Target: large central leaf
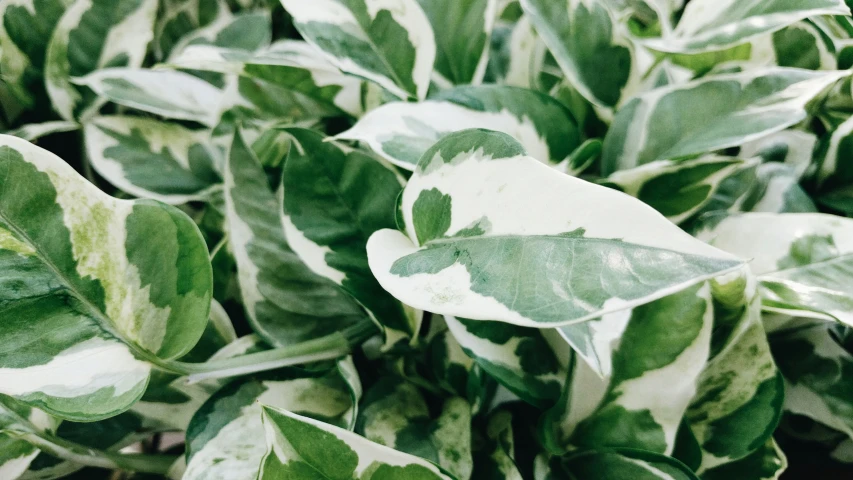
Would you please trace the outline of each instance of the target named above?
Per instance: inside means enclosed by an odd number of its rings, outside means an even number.
[[[205,244],[195,224],[176,208],[148,200],[132,201],[114,199],[97,190],[58,157],[23,140],[3,135],[0,139],[0,301],[0,337],[5,340],[0,350],[0,392],[66,418],[89,420],[119,413],[140,397],[148,380],[150,365],[134,357],[172,359],[187,353],[199,338],[207,322],[212,286],[212,275]]]
[[[406,304],[432,312],[483,320],[494,319],[526,326],[559,326],[585,320],[610,312],[643,304],[740,266],[740,260],[690,237],[651,208],[626,195],[554,171],[524,153],[523,148],[508,135],[480,130],[468,130],[448,135],[427,151],[403,193],[401,206],[408,236],[394,230],[377,231],[368,242],[369,265],[382,286]]]

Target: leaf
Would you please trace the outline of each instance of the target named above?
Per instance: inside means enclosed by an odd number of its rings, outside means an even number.
[[[435,71],[452,84],[459,85],[472,84],[476,85],[480,84],[486,71],[489,55],[489,45],[496,15],[497,0],[417,0],[430,22],[435,35],[436,50]]]
[[[853,226],[850,220],[825,214],[755,214],[727,216],[699,233],[699,237],[722,249],[744,258],[752,258],[751,266],[761,282],[763,307],[767,310],[836,320],[849,325],[853,324],[853,292],[848,288],[853,262],[853,246],[850,242]]]
[[[756,178],[752,188],[739,206],[741,211],[780,213],[806,213],[817,212],[817,208],[813,201],[801,186],[795,170],[788,165],[771,162],[758,165],[756,172]]]
[[[778,366],[785,380],[786,389],[785,410],[794,414],[806,416],[853,438],[853,399],[849,391],[853,383],[850,379],[853,374],[853,357],[837,337],[834,325],[823,322],[813,326],[779,333],[771,338],[771,347]]]
[[[404,303],[423,310],[477,320],[495,320],[537,328],[567,325],[646,303],[739,267],[739,261],[688,236],[651,208],[623,194],[556,172],[524,154],[523,147],[506,134],[468,129],[443,138],[425,154],[403,192],[401,206],[408,236],[396,230],[380,230],[372,235],[367,245],[370,268],[383,287]],[[584,209],[568,207],[583,197]],[[587,272],[599,272],[592,279]]]
[[[693,53],[720,49],[742,43],[760,35],[776,31],[786,26],[808,17],[823,15],[850,15],[850,10],[842,0],[819,0],[803,3],[784,0],[755,0],[718,2],[714,0],[692,0],[685,8],[672,36],[644,42],[647,46],[665,52],[688,52]]]
[[[46,52],[51,33],[56,26],[71,0],[9,0],[0,5],[0,41],[0,70],[3,76],[3,80],[10,88],[14,96],[27,107],[38,101],[37,94],[43,95],[44,91],[42,86]]]
[[[679,162],[668,160],[660,160],[637,167],[616,172],[599,182],[608,187],[613,188],[635,197],[654,208],[676,224],[681,223],[698,211],[708,202],[723,180],[744,166],[744,162],[737,158],[717,156],[709,156],[693,160]]]
[[[560,348],[560,340],[554,338],[553,332],[492,321],[479,321],[450,317],[445,317],[449,329],[465,353],[474,359],[477,364],[505,387],[529,403],[539,406],[550,406],[558,399],[567,374],[568,352],[566,348]]]
[[[747,478],[759,480],[778,480],[781,474],[787,469],[788,463],[784,454],[774,440],[770,439],[760,448],[743,459],[705,471],[702,475],[702,480],[728,480],[734,478]]]
[[[65,11],[54,31],[48,47],[45,68],[45,83],[54,109],[64,120],[73,120],[87,117],[100,106],[90,91],[71,85],[71,79],[108,67],[139,67],[143,62],[148,42],[153,38],[153,24],[157,6],[157,0],[84,0],[76,2]]]
[[[221,0],[164,0],[161,9],[156,20],[154,30],[154,39],[152,43],[152,48],[158,60],[165,59],[181,38],[197,29],[215,22],[221,17],[227,15],[227,5]]]
[[[361,92],[363,81],[344,74],[311,46],[307,42],[292,40],[281,40],[264,49],[252,53],[236,49],[223,48],[207,45],[190,45],[179,55],[170,59],[169,66],[225,73],[235,73],[261,81],[269,82],[292,91],[300,93],[322,105],[322,108],[334,111],[343,111],[352,115],[360,115],[363,110],[361,103]]]
[[[615,21],[614,16],[605,2],[586,0],[521,0],[521,6],[570,83],[590,102],[600,107],[613,108],[619,104],[624,92],[630,83],[634,81],[638,68],[633,46],[621,30],[621,25]]]
[[[348,384],[344,371],[355,368],[347,359],[326,372],[313,372],[292,368],[244,378],[231,382],[208,400],[194,416],[187,431],[187,469],[182,479],[198,480],[219,478],[233,480],[254,480],[258,475],[258,469],[265,452],[264,442],[259,440],[264,434],[264,427],[261,419],[263,404],[287,409],[346,428],[351,428],[355,421],[358,395],[353,389],[361,386]]]
[[[217,165],[220,154],[211,144],[209,132],[201,130],[190,130],[178,125],[140,117],[120,116],[99,116],[92,119],[84,127],[86,151],[92,166],[98,173],[113,185],[130,194],[143,198],[150,198],[172,204],[181,204],[191,201],[204,201],[210,197],[210,188],[221,183]]]
[[[538,84],[546,52],[545,46],[537,35],[527,15],[522,15],[512,27],[496,25],[492,36],[492,47],[489,56],[488,72],[490,76],[495,77],[496,83],[512,86],[536,89]]]
[[[460,480],[470,478],[472,466],[471,449],[471,406],[461,397],[452,397],[444,400],[439,416],[431,418],[426,401],[414,385],[390,376],[383,378],[366,392],[356,426],[356,432],[363,435],[366,439],[402,452],[418,456],[439,465]]]
[[[698,379],[705,366],[709,352],[714,315],[710,289],[707,284],[700,284],[634,309],[626,315],[626,324],[617,342],[612,342],[609,361],[612,365],[601,389],[601,380],[579,371],[587,366],[577,366],[567,386],[565,404],[559,406],[545,419],[555,421],[549,428],[557,429],[555,441],[564,450],[570,446],[582,448],[635,448],[668,455],[673,452],[680,423],[696,391]]]
[[[436,53],[436,45],[428,18],[416,0],[320,0],[309,2],[297,0],[280,0],[283,6],[293,18],[293,25],[307,41],[323,51],[332,62],[343,71],[374,82],[398,97],[404,99],[411,97],[421,100],[426,97]]]
[[[226,163],[224,184],[226,220],[230,245],[237,263],[239,284],[245,309],[253,329],[267,341],[276,346],[289,345],[333,333],[364,319],[366,315],[359,304],[331,281],[308,268],[290,248],[285,237],[279,212],[280,208],[259,162],[239,133],[234,138]]]
[[[769,439],[779,421],[784,393],[781,377],[771,357],[760,315],[760,297],[757,293],[752,273],[746,269],[711,281],[715,307],[714,329],[711,341],[711,354],[707,364],[699,379],[698,388],[685,417],[702,452],[699,473],[743,459],[763,446]]]
[[[154,70],[119,68],[109,68],[100,70],[75,80],[77,84],[85,86],[109,101],[172,119],[189,120],[208,126],[215,126],[226,106],[222,91],[209,83],[187,73],[164,70]]]
[[[37,448],[24,440],[19,439],[12,435],[0,433],[0,477],[9,480],[14,480],[18,478],[27,471],[31,463],[40,452]]]
[[[660,88],[633,98],[618,111],[604,141],[602,163],[602,172],[608,175],[618,170],[636,167],[658,160],[676,160],[742,144],[784,129],[801,121],[806,117],[805,106],[809,101],[846,74],[838,72],[820,72],[783,68],[773,68],[752,72],[708,76],[685,84]],[[682,108],[687,103],[691,108]]]
[[[550,164],[560,164],[580,143],[580,133],[570,112],[557,101],[543,94],[530,90],[504,86],[467,86],[445,91],[424,102],[416,103],[397,102],[386,104],[369,112],[352,127],[334,138],[364,141],[377,153],[392,163],[407,170],[413,170],[424,153],[438,140],[453,132],[469,128],[486,128],[506,132],[522,144],[534,157]]]
[[[562,468],[569,478],[629,478],[633,480],[698,480],[697,476],[684,465],[671,457],[640,450],[628,449],[615,449],[611,450],[592,450],[573,454],[562,460]]]
[[[55,430],[58,423],[55,419],[40,410],[4,401],[0,405],[0,478],[14,480],[24,474],[40,453],[39,449],[20,437],[19,432],[26,427],[20,423],[28,423],[27,427],[37,430],[49,432]]]
[[[395,299],[383,290],[370,271],[367,260],[366,243],[371,233],[384,228],[395,228],[394,211],[397,197],[402,189],[401,180],[390,170],[371,157],[327,141],[322,134],[306,129],[287,129],[294,141],[284,165],[282,176],[282,225],[291,247],[310,269],[340,286],[366,308],[379,323],[385,327],[386,342],[393,344],[401,338],[414,339],[420,323]]]
[[[182,54],[186,48],[195,45],[209,45],[217,47],[239,49],[249,51],[257,50],[268,46],[272,37],[272,28],[270,14],[266,7],[252,11],[244,11],[233,15],[228,12],[226,7],[209,25],[191,32],[185,36],[174,46],[170,57]]]
[[[81,127],[76,122],[62,121],[49,121],[36,124],[27,124],[13,130],[5,132],[6,134],[16,136],[31,142],[44,136],[48,136],[53,134],[74,131]]]
[[[8,349],[0,352],[0,392],[66,419],[90,421],[112,416],[128,408],[143,394],[151,365],[134,357],[155,361],[177,358],[190,350],[204,330],[211,301],[211,271],[205,244],[192,220],[176,209],[153,201],[118,200],[101,193],[58,157],[17,137],[1,136],[0,141],[0,229],[0,256],[7,279],[0,290],[0,305],[7,320],[0,327]]]

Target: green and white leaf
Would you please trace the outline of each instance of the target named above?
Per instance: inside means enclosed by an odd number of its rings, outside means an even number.
[[[615,108],[639,80],[640,71],[638,53],[624,31],[621,23],[617,22],[607,2],[588,0],[521,0],[521,6],[554,57],[568,80],[588,101],[600,107]]]
[[[692,0],[686,7],[672,35],[660,39],[644,42],[647,46],[661,51],[681,53],[695,53],[716,50],[746,42],[754,37],[776,31],[807,17],[826,15],[850,15],[850,10],[842,0],[815,0],[808,2],[792,2],[785,0]]]
[[[710,287],[706,284],[696,285],[677,293],[636,308],[624,315],[626,324],[619,340],[612,342],[609,375],[603,379],[605,387],[602,391],[602,380],[577,369],[569,382],[566,405],[557,407],[553,413],[561,415],[559,422],[548,428],[560,429],[555,440],[560,448],[567,450],[572,446],[583,448],[635,448],[667,455],[672,453],[681,421],[697,389],[697,382],[705,366],[709,352],[714,318]]]
[[[69,132],[79,129],[80,125],[76,122],[64,121],[49,121],[36,124],[27,124],[13,130],[5,132],[6,134],[16,136],[31,142],[44,136],[48,136],[57,133]]]
[[[311,270],[339,285],[369,311],[374,319],[385,328],[386,344],[390,345],[403,338],[411,340],[416,337],[419,326],[419,317],[383,290],[370,271],[367,260],[366,243],[372,233],[384,228],[395,228],[396,200],[402,188],[402,179],[371,156],[329,141],[320,133],[306,129],[287,129],[294,142],[284,164],[280,194],[282,199],[281,220],[286,238],[294,251]]]
[[[758,480],[778,480],[783,472],[787,469],[788,463],[784,453],[772,438],[761,447],[742,459],[704,471],[701,476],[702,480],[729,480],[735,478],[746,478]]]
[[[251,53],[243,50],[223,48],[207,45],[190,45],[179,55],[171,59],[169,65],[174,67],[237,74],[273,83],[277,85],[303,94],[313,100],[323,104],[327,109],[340,110],[353,115],[361,115],[363,111],[361,99],[363,82],[357,78],[344,74],[324,57],[312,46],[303,41],[289,40],[281,40],[264,49]]]
[[[426,96],[436,56],[436,42],[428,18],[416,0],[319,0],[308,2],[297,0],[280,0],[283,6],[293,18],[293,24],[305,39],[323,51],[332,63],[345,72],[374,82],[398,97],[405,99],[411,97],[422,101]]]
[[[190,74],[176,71],[121,68],[106,68],[74,80],[77,84],[86,86],[105,99],[115,103],[171,119],[190,120],[212,127],[217,124],[223,111],[228,108],[224,93],[219,88]]]
[[[446,81],[456,85],[472,84],[477,85],[481,83],[485,74],[489,56],[491,36],[496,17],[497,0],[417,0],[430,22],[435,36],[436,49],[435,72]]]
[[[17,137],[1,136],[0,141],[0,167],[4,180],[0,187],[0,256],[5,276],[0,295],[4,317],[17,320],[0,325],[0,332],[7,341],[7,350],[0,353],[0,392],[66,419],[93,420],[114,415],[130,407],[142,395],[148,380],[150,364],[136,357],[159,362],[179,357],[190,350],[204,331],[210,306],[212,283],[207,249],[196,225],[179,210],[150,200],[135,201],[117,200],[102,193],[56,156]]]
[[[181,39],[195,30],[216,22],[223,16],[231,17],[224,0],[164,0],[161,4],[161,10],[157,17],[154,28],[154,38],[152,42],[152,49],[157,59],[162,60],[168,57],[174,47]]]
[[[781,416],[784,388],[781,376],[774,363],[761,322],[760,301],[754,276],[747,268],[739,272],[734,272],[711,281],[712,293],[714,300],[714,330],[711,341],[711,356],[699,379],[698,388],[685,417],[700,449],[699,473],[742,459],[763,446],[770,438]]]
[[[767,162],[759,165],[756,171],[756,179],[751,189],[738,208],[743,211],[778,213],[810,213],[818,210],[814,202],[800,185],[800,180],[796,174],[796,170],[789,165],[776,162]]]
[[[618,111],[604,141],[602,164],[602,171],[606,176],[618,170],[632,168],[659,160],[678,160],[749,142],[784,129],[806,118],[806,104],[839,79],[847,76],[847,72],[815,72],[806,70],[785,68],[771,68],[748,72],[708,76],[685,84],[656,89],[633,98]]]
[[[742,145],[740,149],[739,156],[743,158],[761,157],[768,162],[781,162],[790,167],[799,179],[805,174],[813,160],[813,156],[818,140],[817,136],[813,133],[799,130],[784,130],[776,133]]]
[[[853,295],[849,280],[853,266],[853,221],[840,217],[823,214],[767,214],[753,213],[726,217],[700,232],[699,238],[743,258],[752,258],[751,267],[760,280],[764,310],[804,316],[833,319],[849,325],[853,324]]]
[[[20,432],[31,430],[49,432],[54,431],[59,423],[56,419],[37,409],[16,404],[14,405],[3,402],[0,406],[0,478],[11,480],[17,479],[27,471],[34,460],[40,454],[40,450],[35,446],[21,437]]]
[[[635,197],[654,208],[675,224],[681,223],[701,209],[711,198],[723,180],[744,166],[744,161],[738,158],[718,156],[708,156],[693,160],[678,162],[670,160],[660,160],[630,169],[617,171],[601,181],[603,185],[616,189]]]
[[[192,31],[180,39],[174,47],[168,59],[183,54],[185,49],[195,45],[209,45],[217,47],[239,49],[251,52],[269,46],[272,36],[272,29],[270,13],[266,6],[254,10],[241,12],[234,15],[227,11],[227,5],[209,25]]]
[[[290,247],[285,237],[280,212],[280,205],[270,187],[266,174],[255,155],[238,132],[234,137],[226,163],[224,183],[226,227],[229,235],[229,243],[237,264],[239,285],[248,319],[253,329],[267,341],[276,346],[289,345],[336,332],[365,319],[366,315],[360,305],[331,280],[316,273],[303,263]],[[344,352],[328,352],[327,358],[334,358]]]
[[[510,27],[495,26],[492,40],[493,44],[489,59],[490,63],[489,68],[490,74],[495,77],[496,83],[512,86],[534,89],[539,85],[539,78],[544,62],[546,51],[545,45],[541,41],[527,15],[522,15],[520,19]]]
[[[799,415],[803,415],[843,433],[853,439],[853,397],[850,392],[853,385],[853,355],[840,343],[834,330],[834,325],[825,323],[805,328],[783,332],[771,338],[771,344],[778,366],[785,380],[786,390],[784,407],[786,411]]]
[[[559,397],[568,372],[567,367],[571,353],[560,337],[552,330],[522,327],[503,322],[470,320],[446,316],[446,320],[448,328],[465,353],[472,358],[484,370],[510,391],[531,404],[547,407],[553,404]]]
[[[96,111],[101,105],[90,91],[73,85],[72,79],[109,67],[139,67],[143,62],[149,41],[153,38],[153,24],[158,2],[154,0],[78,0],[67,9],[54,30],[48,46],[45,67],[45,83],[54,109],[64,120],[73,120],[87,117]]]
[[[420,480],[455,480],[452,476],[444,473],[430,462],[370,441],[352,432],[284,410],[263,406],[263,418],[267,441],[267,452],[261,465],[259,480],[285,477],[296,479],[322,478],[372,480],[403,478],[416,478]],[[323,449],[315,448],[322,442]]]
[[[367,246],[370,268],[383,287],[404,303],[423,310],[477,320],[496,320],[531,327],[555,327],[587,320],[649,302],[739,267],[742,262],[687,235],[650,207],[622,193],[557,172],[526,155],[522,146],[506,134],[468,129],[444,137],[425,154],[403,192],[401,208],[407,235],[393,229],[380,230],[372,235]],[[553,209],[554,205],[573,205],[582,197],[585,207]]]
[[[636,480],[698,480],[697,476],[686,466],[671,457],[642,450],[628,449],[608,449],[604,450],[589,450],[573,454],[561,460],[561,471],[570,479],[603,478],[622,478]]]
[[[212,188],[220,188],[221,180],[219,166],[221,154],[211,143],[209,132],[204,130],[190,130],[179,125],[142,117],[120,116],[99,116],[91,119],[84,127],[84,133],[87,156],[93,168],[111,184],[124,191],[140,198],[150,198],[172,204],[181,204],[191,201],[204,201],[210,198]]]
[[[388,376],[382,379],[366,392],[360,409],[356,432],[373,442],[426,459],[440,466],[460,480],[467,480],[471,475],[472,464],[471,449],[471,407],[464,398],[452,397],[446,399],[438,416],[432,419],[425,399],[414,385],[397,378]]]
[[[34,459],[38,456],[39,452],[38,448],[26,441],[18,438],[16,436],[4,433],[0,433],[0,477],[9,480],[15,480],[25,473]]]
[[[182,478],[186,480],[253,480],[257,478],[260,464],[266,450],[263,440],[262,404],[283,408],[345,428],[354,426],[357,407],[359,385],[349,384],[343,370],[354,370],[351,360],[347,359],[325,373],[313,373],[296,369],[287,369],[237,380],[224,387],[207,401],[195,414],[187,431],[187,470]]]
[[[580,143],[580,133],[570,112],[555,99],[536,91],[506,86],[479,86],[475,87],[458,87],[442,92],[426,101],[417,103],[394,102],[383,105],[369,112],[350,129],[334,138],[365,142],[374,151],[392,163],[407,170],[413,170],[424,153],[438,140],[453,132],[471,128],[481,128],[505,132],[522,144],[531,156],[566,171],[566,163],[562,163]]]

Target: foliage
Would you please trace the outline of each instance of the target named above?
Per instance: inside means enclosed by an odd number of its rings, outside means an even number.
[[[3,0],[0,8],[0,214],[0,478],[344,479],[658,480],[777,479],[806,452],[823,467],[853,463],[853,224],[853,16],[842,0]]]

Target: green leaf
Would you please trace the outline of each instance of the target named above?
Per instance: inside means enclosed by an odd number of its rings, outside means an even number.
[[[505,134],[468,129],[443,138],[425,154],[402,194],[402,210],[408,236],[396,230],[380,230],[372,235],[367,245],[370,268],[383,287],[404,303],[423,310],[477,320],[495,320],[537,328],[567,325],[646,303],[739,267],[741,262],[690,237],[649,207],[619,192],[562,174],[525,155],[521,145]],[[572,205],[583,197],[585,208],[553,208],[557,205]]]
[[[360,386],[355,376],[355,384],[349,383],[349,372],[355,370],[350,360],[344,360],[329,371],[314,372],[291,368],[245,378],[232,382],[213,395],[196,413],[187,430],[187,470],[182,478],[189,480],[224,478],[231,480],[253,480],[257,478],[260,462],[266,450],[263,440],[262,404],[286,409],[345,428],[351,428],[355,421]]]
[[[439,465],[460,480],[470,479],[472,466],[471,449],[471,406],[463,398],[453,397],[446,399],[438,416],[432,419],[425,399],[413,384],[389,376],[383,378],[366,392],[359,415],[356,431],[367,439],[402,452],[418,456]]]
[[[290,345],[336,332],[365,319],[366,315],[358,303],[330,280],[317,274],[304,264],[288,245],[279,213],[280,207],[259,161],[238,132],[234,138],[226,163],[224,185],[227,227],[230,245],[237,263],[239,284],[244,305],[253,329],[267,341],[276,346]]]
[[[750,72],[709,76],[685,84],[660,88],[636,97],[628,102],[618,111],[604,141],[602,172],[608,175],[618,170],[632,168],[659,160],[676,160],[742,144],[784,129],[806,118],[805,106],[809,101],[847,73],[837,72],[814,72],[805,70],[784,68],[771,68]]]
[[[150,200],[134,201],[118,200],[101,193],[58,157],[17,137],[1,136],[0,169],[4,180],[0,185],[0,256],[7,279],[0,289],[0,301],[6,320],[0,326],[7,348],[0,352],[0,392],[45,410],[54,415],[73,420],[94,420],[117,414],[129,407],[143,394],[151,366],[135,356],[152,361],[173,359],[191,350],[206,326],[212,288],[211,271],[205,244],[193,222],[179,210]]]
[[[362,81],[354,77],[344,74],[324,57],[312,46],[304,41],[288,40],[281,40],[264,49],[252,53],[236,49],[223,48],[207,45],[193,45],[188,47],[179,55],[169,60],[169,66],[207,71],[238,74],[260,81],[268,82],[280,87],[299,93],[319,104],[321,108],[336,112],[343,111],[352,115],[360,115],[363,110],[361,102]]]
[[[132,195],[143,198],[150,198],[172,204],[180,204],[192,201],[203,201],[209,199],[211,186],[222,184],[217,165],[220,154],[211,143],[209,132],[202,130],[190,130],[178,125],[140,117],[120,116],[99,116],[92,119],[84,127],[85,142],[88,158],[93,168],[111,184]]]
[[[630,84],[638,80],[636,60],[633,46],[622,29],[622,25],[614,20],[614,16],[606,2],[587,0],[521,0],[522,7],[571,84],[590,102],[601,107],[614,108],[619,104]]]
[[[477,85],[481,82],[486,71],[489,55],[489,45],[496,15],[497,0],[417,0],[429,19],[435,35],[436,50],[435,71],[448,81],[456,85],[472,84]]]
[[[182,37],[197,29],[219,21],[224,16],[229,16],[226,4],[221,0],[164,0],[161,4],[161,9],[156,20],[154,30],[154,38],[152,42],[152,48],[158,60],[165,59]]]
[[[673,458],[647,451],[630,449],[614,449],[612,450],[593,450],[585,451],[571,455],[561,461],[562,470],[571,478],[583,479],[588,478],[627,479],[636,480],[698,480],[697,476],[687,467]]]
[[[774,440],[770,439],[761,447],[749,455],[737,461],[725,464],[706,471],[701,476],[702,480],[729,480],[735,478],[746,478],[758,480],[778,480],[788,465],[786,457]]]
[[[585,372],[589,367],[577,361],[568,389],[564,405],[559,405],[547,418],[556,422],[548,427],[555,430],[557,446],[565,450],[571,446],[591,449],[616,447],[635,448],[667,455],[672,453],[680,423],[695,393],[699,377],[705,367],[709,351],[714,316],[710,287],[703,283],[636,308],[624,315],[625,326],[611,352],[606,376],[603,380]],[[562,418],[549,417],[558,413]]]
[[[340,286],[366,308],[379,323],[385,327],[386,342],[392,344],[401,338],[415,338],[419,325],[416,316],[383,290],[370,271],[367,260],[366,244],[370,235],[377,230],[395,227],[394,212],[402,181],[395,173],[364,153],[352,150],[329,141],[322,134],[306,129],[287,129],[294,141],[284,165],[282,177],[282,224],[290,246],[310,269]]]
[[[86,118],[100,106],[90,91],[72,85],[71,79],[108,67],[138,67],[143,63],[149,41],[153,38],[153,24],[157,6],[157,0],[83,0],[76,2],[65,11],[54,31],[48,47],[45,68],[45,83],[55,111],[65,120]]]
[[[340,480],[350,479],[369,480],[391,480],[401,478],[416,480],[455,480],[452,476],[445,474],[433,464],[417,457],[397,451],[370,441],[352,432],[281,409],[263,406],[263,418],[267,441],[267,453],[262,462],[258,479],[280,478],[307,479],[326,478]]]
[[[428,18],[416,0],[391,0],[381,1],[359,0],[319,0],[308,2],[297,0],[280,0],[283,6],[293,18],[294,25],[303,38],[323,51],[332,62],[343,71],[374,82],[398,97],[422,99],[426,96],[436,54],[436,44]]]
[[[698,159],[679,162],[668,160],[660,160],[633,168],[615,172],[599,183],[635,197],[654,208],[674,223],[681,223],[701,209],[711,198],[722,182],[730,175],[744,166],[744,162],[737,158],[717,156],[709,156]]]
[[[550,164],[560,164],[580,143],[580,133],[570,112],[557,101],[539,92],[513,87],[491,86],[466,86],[444,91],[424,102],[416,103],[393,102],[372,110],[359,120],[354,127],[334,137],[365,142],[378,154],[401,168],[413,170],[421,157],[436,141],[453,132],[469,128],[484,128],[507,132],[523,145],[534,157]],[[565,171],[567,162],[559,166]]]
[[[853,292],[850,288],[851,269],[853,269],[853,220],[822,214],[756,214],[729,215],[699,233],[699,237],[722,249],[744,258],[752,258],[751,266],[760,281],[764,309],[776,312],[789,312],[795,315],[832,319],[853,326]]]
[[[814,0],[806,3],[786,0],[728,0],[724,1],[708,0],[693,0],[686,6],[677,26],[671,36],[644,42],[647,46],[664,52],[688,52],[692,53],[717,50],[745,42],[757,36],[775,31],[808,17],[823,15],[850,15],[850,10],[842,0]]]
[[[173,48],[171,57],[182,54],[188,48],[194,45],[209,45],[217,47],[238,49],[252,51],[268,46],[272,37],[272,29],[270,13],[266,7],[251,11],[245,11],[232,15],[226,8],[210,24],[205,27],[193,31],[181,38]]]

